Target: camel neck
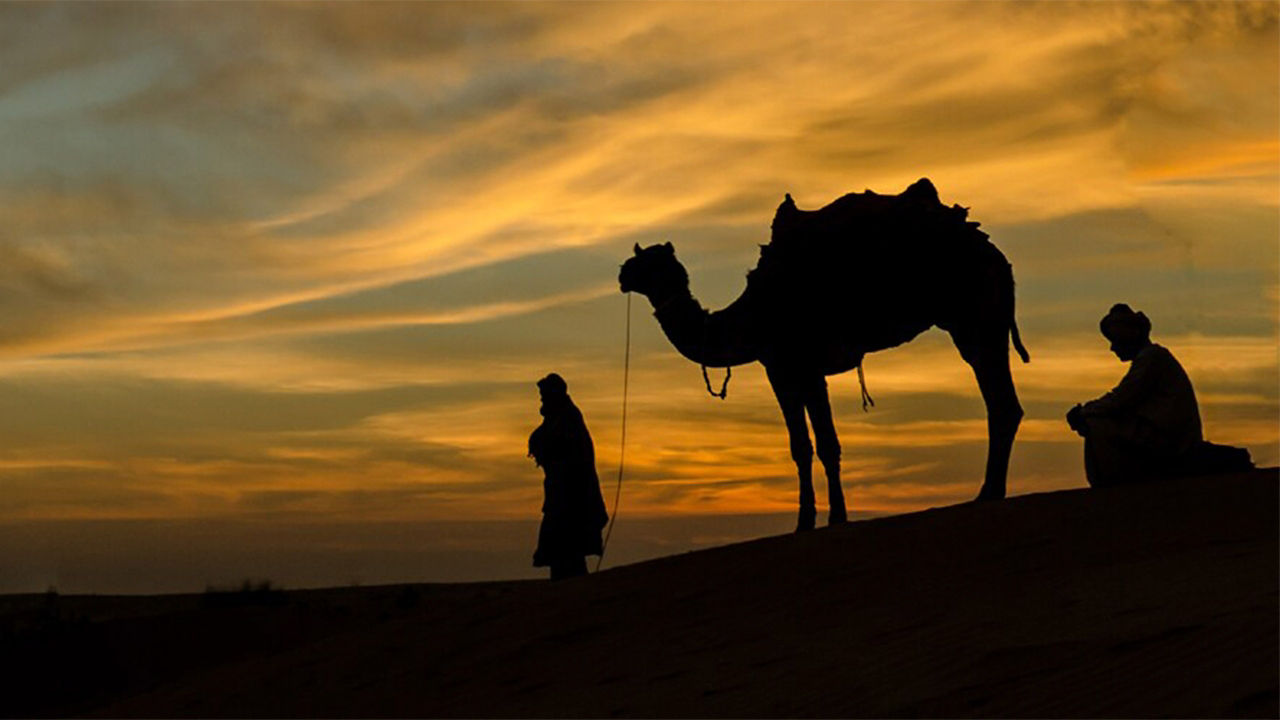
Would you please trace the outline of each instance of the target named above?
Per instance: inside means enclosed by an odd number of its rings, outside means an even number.
[[[741,306],[742,298],[720,311],[708,312],[685,287],[681,292],[674,292],[659,302],[654,302],[654,314],[668,338],[680,353],[688,359],[709,367],[727,367],[757,361],[758,356],[753,347],[749,319]]]
[[[665,298],[659,299],[655,298],[651,300],[654,310],[655,318],[660,314],[665,313],[674,306],[692,304],[699,310],[703,309],[686,286],[672,290],[666,294]]]

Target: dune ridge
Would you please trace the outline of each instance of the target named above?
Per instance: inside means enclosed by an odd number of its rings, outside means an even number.
[[[379,587],[211,596],[0,598],[11,641],[0,652],[0,671],[17,680],[0,709],[7,715],[173,716],[726,717],[1276,717],[1279,712],[1280,473],[1272,469],[1231,476],[1171,480],[1148,486],[1054,492],[886,517],[801,534],[772,537],[640,563],[561,583],[528,581]]]

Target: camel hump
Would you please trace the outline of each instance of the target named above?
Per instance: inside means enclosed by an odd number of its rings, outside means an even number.
[[[792,196],[787,192],[783,201],[777,208],[771,227],[773,236],[786,235],[795,225],[801,213],[796,206]]]
[[[936,188],[928,178],[925,177],[918,180],[907,188],[902,195],[926,201],[940,202]]]

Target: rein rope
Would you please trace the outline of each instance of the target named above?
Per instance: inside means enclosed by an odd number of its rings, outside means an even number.
[[[600,555],[597,561],[595,571],[599,573],[604,556],[617,516],[623,476],[626,438],[627,403],[628,395],[630,345],[631,329],[631,293],[627,293],[626,321],[624,361],[623,395],[619,463],[613,510],[603,542]]]

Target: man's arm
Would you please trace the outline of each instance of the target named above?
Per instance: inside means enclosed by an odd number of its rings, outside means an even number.
[[[1066,418],[1069,427],[1079,435],[1084,438],[1087,434],[1087,425],[1082,415],[1083,409],[1082,405],[1077,404],[1067,413]]]
[[[1082,407],[1082,413],[1085,417],[1120,414],[1133,408],[1141,397],[1147,394],[1153,375],[1158,353],[1151,351],[1147,351],[1139,354],[1133,361],[1129,370],[1116,387],[1099,398],[1085,403]]]

